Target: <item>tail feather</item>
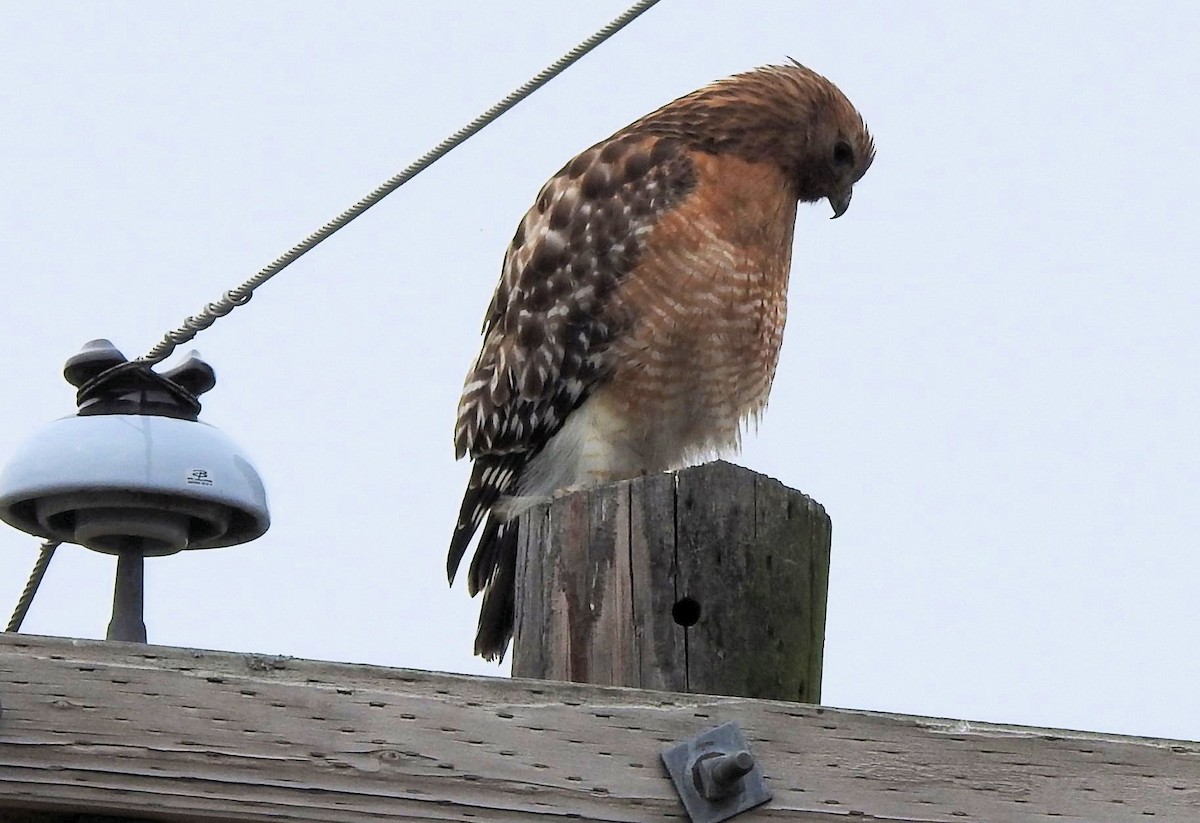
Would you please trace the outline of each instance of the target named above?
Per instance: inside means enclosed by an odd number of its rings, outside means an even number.
[[[474,535],[485,518],[500,497],[515,490],[516,483],[526,459],[523,453],[502,455],[486,455],[476,458],[468,485],[463,498],[455,529],[452,536],[447,558],[447,574],[449,582],[453,583],[466,551]]]
[[[485,529],[475,556],[475,562],[487,551],[487,575],[481,585],[483,596],[475,643],[475,653],[490,661],[501,662],[513,636],[515,619],[515,583],[518,527],[517,520],[501,522],[492,517]]]
[[[482,455],[476,458],[451,541],[447,558],[447,576],[452,584],[468,547],[483,521],[487,518],[469,568],[467,586],[472,597],[482,590],[483,596],[474,652],[488,660],[502,660],[513,633],[515,614],[515,584],[518,523],[502,519],[491,510],[501,497],[515,492],[518,480],[527,460],[527,454],[515,453],[503,455]]]
[[[500,538],[510,529],[516,530],[516,522],[507,523],[495,515],[491,515],[481,533],[467,573],[467,583],[468,593],[473,597],[488,586],[502,557],[502,547]]]

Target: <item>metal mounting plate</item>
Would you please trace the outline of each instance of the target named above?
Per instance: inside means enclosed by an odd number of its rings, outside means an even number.
[[[692,823],[718,823],[770,800],[773,796],[766,784],[761,768],[757,764],[739,780],[737,789],[729,796],[714,800],[706,798],[696,780],[695,765],[703,758],[749,750],[745,737],[736,723],[731,722],[704,732],[689,740],[664,750],[661,756]]]

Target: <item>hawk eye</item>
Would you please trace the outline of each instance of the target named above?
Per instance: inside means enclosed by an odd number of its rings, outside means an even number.
[[[852,148],[848,142],[844,141],[840,141],[834,146],[833,155],[834,163],[838,165],[851,165],[854,161],[854,153]]]

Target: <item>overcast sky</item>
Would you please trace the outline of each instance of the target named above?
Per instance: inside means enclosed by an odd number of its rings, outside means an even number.
[[[267,536],[244,546],[149,561],[146,612],[152,642],[474,673],[507,674],[470,656],[478,603],[445,586],[444,555],[469,467],[452,459],[454,409],[507,241],[543,181],[575,153],[655,107],[714,79],[791,55],[834,80],[866,116],[879,151],[845,218],[830,223],[826,204],[799,211],[787,333],[771,405],[738,461],[821,500],[835,522],[823,700],[829,705],[1200,740],[1200,338],[1199,3],[838,3],[665,0],[624,32],[269,284],[193,343],[219,374],[201,416],[247,448],[268,484],[274,522]],[[424,3],[110,2],[0,3],[0,451],[5,456],[42,425],[75,409],[60,367],[87,339],[109,337],[131,357],[401,168],[625,8],[627,0]],[[32,633],[103,637],[111,598],[113,558],[63,546],[25,625]],[[0,528],[0,607],[7,615],[36,556],[37,539]]]

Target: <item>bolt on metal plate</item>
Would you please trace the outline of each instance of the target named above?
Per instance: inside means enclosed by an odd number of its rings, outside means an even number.
[[[772,795],[738,725],[731,722],[705,732],[691,739],[663,751],[661,756],[692,823],[718,823],[770,800]]]

